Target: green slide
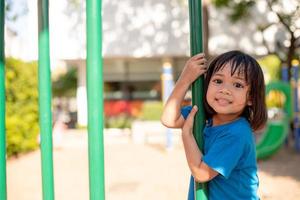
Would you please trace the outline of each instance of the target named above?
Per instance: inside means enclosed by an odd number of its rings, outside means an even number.
[[[291,91],[290,86],[288,83],[280,82],[273,82],[269,84],[268,84],[266,88],[266,92],[267,94],[272,90],[278,90],[282,92],[285,96],[285,100],[284,109],[286,115],[283,120],[277,121],[269,121],[267,125],[266,131],[264,133],[262,137],[258,142],[256,146],[257,155],[257,159],[266,159],[278,151],[284,142],[286,137],[287,137],[289,129],[289,121],[291,118],[293,113],[292,112],[292,108]]]

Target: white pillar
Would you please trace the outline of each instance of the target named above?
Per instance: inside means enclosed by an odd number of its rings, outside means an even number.
[[[165,103],[170,95],[172,91],[174,86],[173,75],[173,60],[170,58],[164,58],[162,61],[162,73],[161,77],[162,85],[162,97],[163,103]],[[167,128],[166,131],[166,148],[167,150],[171,150],[173,147],[173,134],[171,130]]]
[[[77,95],[77,122],[79,126],[87,126],[87,99],[86,80],[86,70],[85,63],[82,62],[78,67],[78,75],[77,92],[76,97]]]

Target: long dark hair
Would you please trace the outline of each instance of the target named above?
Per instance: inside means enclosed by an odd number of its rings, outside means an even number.
[[[237,72],[239,74],[244,74],[246,82],[250,87],[248,94],[248,98],[250,98],[252,105],[246,106],[241,116],[245,117],[249,122],[253,130],[257,130],[263,128],[267,120],[267,112],[265,100],[265,88],[263,71],[257,61],[252,57],[240,51],[230,51],[222,54],[213,59],[210,63],[204,80],[204,105],[206,116],[207,118],[211,118],[216,113],[209,105],[206,99],[207,91],[210,80],[213,75],[220,70],[224,68],[227,63],[230,63],[231,69],[231,76]]]

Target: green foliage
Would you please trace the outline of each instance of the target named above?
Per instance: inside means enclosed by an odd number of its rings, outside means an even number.
[[[267,83],[271,81],[273,81],[280,80],[281,68],[281,62],[279,58],[275,55],[268,55],[258,60],[258,61],[262,68],[264,72],[266,81]]]
[[[36,62],[30,63],[25,63],[19,60],[10,58],[6,60],[6,123],[7,145],[7,155],[10,156],[36,149],[38,147],[38,143],[37,139],[39,131],[38,120],[38,88],[37,64]]]
[[[255,4],[259,1],[253,0],[213,0],[212,3],[216,8],[222,8],[226,9],[227,15],[232,22],[237,22],[241,20],[250,20],[256,24],[257,31],[261,32],[262,38],[262,44],[267,48],[268,54],[272,53],[277,54],[284,63],[286,63],[289,68],[291,68],[292,59],[296,59],[299,57],[300,51],[299,52],[300,47],[299,43],[300,37],[297,33],[300,27],[297,23],[299,16],[300,6],[296,4],[294,0],[287,0],[283,1],[275,0],[269,0],[265,1],[266,5],[266,10],[263,12],[259,11],[259,4]],[[273,44],[266,39],[265,33],[274,28],[275,26],[276,30],[271,37],[275,37]],[[271,13],[278,18],[276,20],[267,17]],[[288,7],[286,5],[295,5]],[[255,17],[257,20],[252,21]],[[279,38],[278,35],[282,35]],[[256,11],[253,9],[256,8]]]
[[[145,101],[143,105],[142,110],[140,117],[143,120],[160,120],[160,119],[162,113],[163,107],[163,103],[160,101]]]
[[[218,8],[225,8],[225,7],[229,9],[229,17],[232,22],[236,22],[240,20],[241,19],[248,19],[246,18],[250,16],[250,10],[249,8],[253,7],[255,4],[255,0],[238,1],[230,0],[213,0],[212,3]]]
[[[68,97],[72,97],[76,96],[77,80],[77,69],[75,68],[69,68],[67,72],[58,77],[57,80],[53,81],[52,85],[52,89],[53,97],[63,97],[61,96]]]
[[[105,118],[105,128],[131,128],[131,123],[132,125],[133,118],[125,114],[121,114],[121,115],[110,117]]]
[[[145,101],[143,104],[141,112],[138,117],[134,117],[129,115],[130,114],[121,114],[116,116],[108,117],[105,118],[105,128],[131,128],[132,122],[137,118],[143,120],[148,120],[152,121],[156,120],[160,120],[163,108],[163,103],[160,101]]]

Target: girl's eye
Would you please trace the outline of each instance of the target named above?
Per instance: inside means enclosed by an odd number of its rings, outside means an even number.
[[[244,86],[240,83],[234,83],[234,86],[237,88],[244,88]]]
[[[217,84],[221,84],[222,82],[222,80],[218,79],[214,79],[213,82]]]

